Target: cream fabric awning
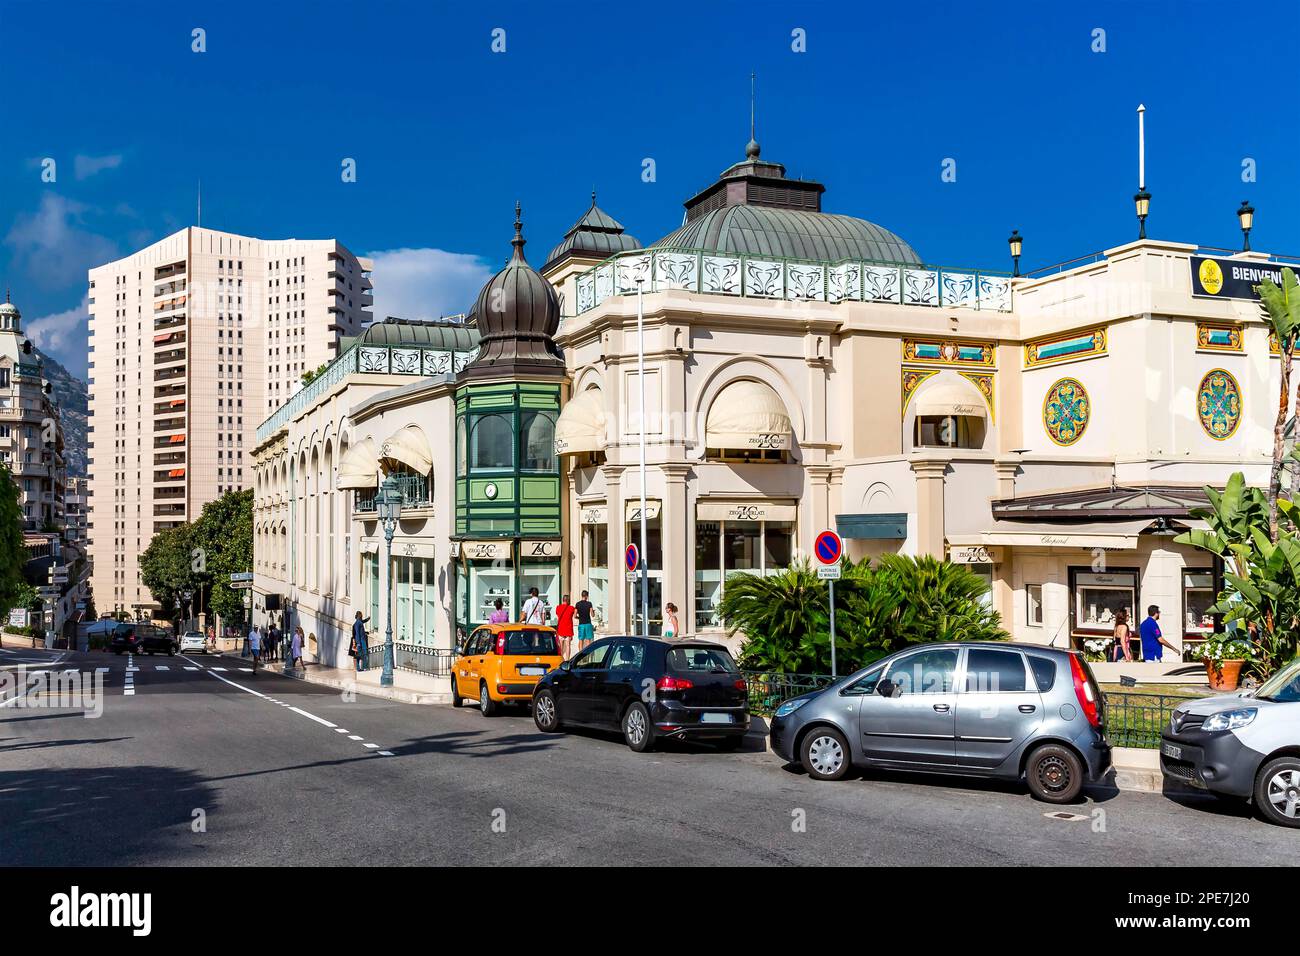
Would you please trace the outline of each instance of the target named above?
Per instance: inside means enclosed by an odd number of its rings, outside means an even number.
[[[1139,534],[1152,524],[1155,519],[1147,517],[1135,519],[1103,522],[1061,524],[1017,522],[995,520],[990,531],[970,534],[951,534],[947,536],[948,544],[955,547],[986,546],[1052,547],[1077,549],[1110,548],[1132,549],[1137,547]]]
[[[419,426],[412,424],[400,429],[387,439],[381,448],[381,456],[393,459],[407,465],[421,475],[427,475],[431,471],[433,462],[432,453],[429,443],[423,431]]]
[[[775,503],[769,501],[701,499],[697,504],[697,519],[705,521],[794,521],[796,517],[796,505],[788,502]]]
[[[917,398],[916,407],[918,415],[977,417],[982,419],[987,417],[986,405],[982,397],[971,388],[959,383],[945,383],[922,391]]]
[[[360,442],[350,446],[340,461],[336,486],[339,490],[375,488],[378,484],[378,457],[372,440],[368,438]]]
[[[772,388],[759,382],[743,380],[727,385],[715,398],[707,415],[705,431],[705,444],[707,448],[756,450],[767,449],[786,449],[790,447],[793,430],[790,417],[784,404]]]
[[[606,447],[606,418],[603,396],[599,389],[589,389],[570,399],[563,408],[555,427],[555,449],[558,454],[571,454],[601,451]]]

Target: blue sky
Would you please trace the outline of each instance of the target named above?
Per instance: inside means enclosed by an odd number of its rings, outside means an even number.
[[[377,310],[428,316],[465,309],[482,278],[506,259],[515,199],[522,200],[530,259],[537,266],[598,188],[600,205],[648,243],[680,224],[683,201],[743,154],[749,122],[749,72],[758,72],[758,135],[765,157],[827,185],[824,209],[866,217],[901,234],[931,263],[1008,268],[1006,238],[1013,227],[1023,231],[1027,269],[1085,254],[1135,238],[1131,197],[1136,188],[1136,105],[1146,103],[1151,236],[1223,247],[1240,242],[1234,211],[1244,198],[1258,207],[1255,248],[1300,254],[1300,125],[1296,125],[1295,50],[1300,3],[1252,3],[1246,12],[1220,2],[766,3],[760,0],[644,4],[377,2],[248,3],[0,2],[0,279],[12,287],[33,335],[78,374],[85,371],[85,270],[193,223],[196,180],[202,178],[206,226],[265,237],[337,237],[359,254],[377,254]],[[57,160],[57,182],[41,182],[41,160]],[[206,30],[207,53],[191,52],[191,30]],[[341,181],[341,161],[356,159],[357,182]],[[491,52],[493,28],[505,29],[506,52]],[[806,30],[806,53],[791,50],[794,29]],[[1257,182],[1241,181],[1246,158],[1256,161]],[[956,160],[956,182],[940,180],[947,158]],[[1104,54],[1091,51],[1096,28],[1106,30]],[[655,160],[656,181],[642,182],[644,159]]]

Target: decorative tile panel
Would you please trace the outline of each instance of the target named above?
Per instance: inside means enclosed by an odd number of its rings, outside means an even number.
[[[703,274],[701,290],[707,292],[734,295],[740,295],[740,259],[735,257],[711,256],[705,255],[702,259]]]
[[[783,297],[783,264],[779,261],[746,258],[744,262],[744,292],[745,296],[764,297]]]
[[[1032,341],[1025,344],[1025,367],[1032,367],[1094,357],[1107,354],[1107,334],[1105,328],[1096,328],[1082,333],[1076,332],[1054,336]]]
[[[900,268],[872,266],[868,265],[863,267],[862,282],[864,301],[877,301],[900,302],[902,291]]]
[[[1000,311],[1010,311],[1011,305],[1011,284],[1009,278],[998,276],[991,276],[980,274],[979,279],[979,308]]]
[[[1198,390],[1198,418],[1207,435],[1218,441],[1225,441],[1234,434],[1241,420],[1242,398],[1240,387],[1234,377],[1224,369],[1213,369],[1203,377]]]
[[[903,362],[908,363],[992,367],[996,364],[995,342],[989,341],[962,341],[942,339],[914,338],[904,338],[902,342]]]
[[[903,275],[903,303],[909,304],[937,306],[939,302],[938,283],[938,271],[910,268],[905,267],[902,271]]]
[[[381,347],[362,347],[359,351],[359,372],[387,372],[389,367],[388,362],[388,349]]]
[[[578,277],[576,285],[577,289],[577,311],[581,313],[589,310],[595,305],[594,288],[594,277],[590,274],[585,274]]]
[[[786,268],[786,297],[793,300],[808,300],[825,301],[825,282],[826,270],[824,266],[789,263]]]
[[[595,280],[595,300],[598,305],[613,294],[613,263],[608,263],[596,269]]]
[[[1044,401],[1042,417],[1045,430],[1054,443],[1061,446],[1071,446],[1082,438],[1090,421],[1091,411],[1090,398],[1082,383],[1072,378],[1065,378],[1056,382],[1048,391]]]
[[[423,354],[423,375],[438,375],[447,374],[453,371],[452,352],[425,350]]]
[[[944,272],[940,272],[941,292],[941,301],[944,306],[967,306],[973,308],[977,306],[977,291],[976,276],[971,273]]]
[[[669,289],[682,289],[695,292],[698,287],[699,258],[695,255],[679,253],[655,253],[654,258],[654,291]]]
[[[650,254],[643,254],[620,257],[616,262],[616,282],[615,286],[618,294],[636,293],[638,280],[645,280],[645,291],[650,291],[649,283],[650,279]]]
[[[857,263],[846,263],[830,268],[828,278],[828,300],[834,302],[860,299],[862,291],[861,273],[861,266]]]
[[[391,348],[390,353],[390,371],[395,374],[411,374],[416,375],[421,374],[421,358],[419,349]]]
[[[1197,349],[1204,351],[1239,353],[1244,352],[1244,339],[1242,327],[1234,324],[1204,323],[1197,323]]]
[[[902,374],[901,392],[902,398],[902,411],[905,416],[911,399],[921,384],[930,378],[938,374],[938,370],[930,370],[908,369],[904,368]]]
[[[959,372],[962,377],[974,384],[984,398],[989,409],[991,422],[996,423],[996,413],[994,399],[995,380],[993,374],[983,373]]]

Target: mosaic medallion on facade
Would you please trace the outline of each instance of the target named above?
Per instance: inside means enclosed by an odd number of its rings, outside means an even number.
[[[1203,378],[1198,389],[1198,414],[1202,427],[1211,438],[1221,441],[1228,439],[1234,433],[1240,422],[1242,403],[1240,388],[1234,377],[1224,369],[1213,369]]]
[[[962,377],[974,384],[984,398],[989,409],[991,423],[996,423],[996,413],[994,405],[994,376],[990,374],[959,372]]]
[[[1243,351],[1243,332],[1241,326],[1229,324],[1197,323],[1197,348],[1204,351],[1227,352],[1239,353]]]
[[[1024,367],[1033,367],[1099,356],[1107,353],[1107,334],[1105,328],[1097,328],[1083,332],[1074,332],[1027,342],[1024,347]]]
[[[1058,445],[1069,446],[1081,439],[1089,423],[1091,412],[1090,399],[1084,386],[1076,379],[1065,378],[1056,382],[1049,390],[1044,401],[1043,422],[1049,437]]]
[[[903,354],[903,361],[909,363],[991,367],[995,365],[994,342],[964,342],[949,340],[904,338],[902,342]]]
[[[930,378],[938,374],[937,370],[904,369],[902,376],[902,410],[905,415],[911,398],[922,384]]]

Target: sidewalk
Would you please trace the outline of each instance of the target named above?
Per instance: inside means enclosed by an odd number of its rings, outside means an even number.
[[[449,704],[451,699],[449,679],[402,671],[394,671],[394,684],[391,688],[380,687],[381,670],[377,668],[359,673],[352,670],[330,667],[313,663],[297,668],[288,668],[283,661],[263,665],[263,669],[293,679],[376,698],[415,705]],[[236,660],[241,659],[237,651],[221,655]]]

